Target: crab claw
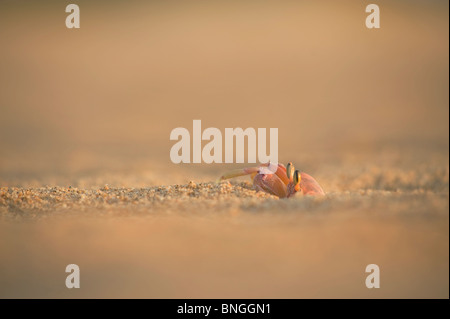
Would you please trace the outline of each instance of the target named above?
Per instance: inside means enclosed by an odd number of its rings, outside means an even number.
[[[270,162],[266,164],[262,164],[260,169],[258,173],[263,174],[268,174],[266,175],[275,174],[286,186],[289,182],[289,180],[287,177],[286,169],[284,165],[279,163],[280,164],[274,164]]]
[[[254,177],[253,182],[256,188],[261,191],[264,191],[273,195],[283,198],[287,197],[288,192],[286,184],[279,178],[277,174],[259,174]]]

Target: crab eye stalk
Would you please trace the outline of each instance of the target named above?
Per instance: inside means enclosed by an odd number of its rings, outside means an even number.
[[[301,180],[301,176],[299,171],[297,170],[296,169],[293,175],[293,181],[295,186],[299,185],[299,184]]]
[[[286,171],[287,176],[290,180],[293,178],[295,167],[294,169],[294,165],[290,162],[287,164]]]

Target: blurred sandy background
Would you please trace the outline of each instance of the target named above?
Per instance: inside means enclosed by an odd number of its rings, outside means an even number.
[[[376,1],[381,10],[381,30],[370,30],[365,27],[365,2],[307,1],[156,1],[149,3],[142,1],[76,1],[81,10],[81,30],[65,28],[65,2],[1,1],[0,6],[0,185],[3,191],[72,186],[82,190],[97,190],[107,185],[112,189],[129,189],[214,181],[225,170],[243,165],[174,165],[169,159],[170,131],[177,126],[192,129],[192,119],[201,119],[203,127],[279,127],[279,161],[290,161],[317,178],[329,196],[320,201],[298,198],[288,203],[271,198],[243,198],[228,193],[229,204],[207,198],[181,199],[181,204],[166,197],[158,207],[145,199],[121,208],[109,203],[86,207],[74,201],[65,206],[53,204],[36,208],[32,204],[0,202],[0,297],[448,297],[448,268],[449,84],[448,1]],[[364,287],[364,269],[368,263],[378,263],[382,271],[382,288],[374,292]],[[64,287],[65,265],[78,262],[82,271],[82,289],[70,291]]]

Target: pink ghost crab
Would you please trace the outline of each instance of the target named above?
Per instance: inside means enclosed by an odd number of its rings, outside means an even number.
[[[221,176],[219,180],[223,180],[241,176],[250,175],[257,190],[261,191],[283,198],[288,198],[299,192],[305,195],[325,195],[324,191],[315,179],[311,176],[305,173],[295,169],[292,163],[288,163],[287,168],[282,164],[277,164],[266,163],[268,164],[263,164],[258,167],[251,167],[233,170],[228,172]]]

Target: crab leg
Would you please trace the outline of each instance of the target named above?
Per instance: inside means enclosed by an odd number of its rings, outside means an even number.
[[[222,175],[219,179],[219,181],[236,177],[248,175],[251,175],[252,180],[256,174],[258,174],[260,168],[258,167],[250,167],[248,168],[238,169],[232,170]]]
[[[268,173],[264,174],[264,168],[269,166],[271,164],[269,163],[256,167],[252,167],[240,169],[236,169],[228,172],[221,176],[218,181],[219,181],[232,178],[241,176],[250,175],[251,175],[252,180],[259,173],[261,173],[265,175],[273,175]],[[289,180],[286,174],[286,169],[283,164],[278,164],[275,174],[286,186],[289,182]],[[269,172],[269,170],[266,171]]]

